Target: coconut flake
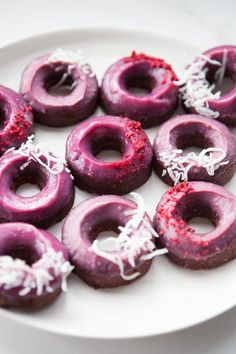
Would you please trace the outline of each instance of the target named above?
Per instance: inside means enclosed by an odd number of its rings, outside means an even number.
[[[183,150],[179,149],[175,149],[169,152],[161,152],[159,155],[160,160],[164,165],[162,176],[166,175],[168,173],[170,177],[174,182],[175,185],[180,182],[188,180],[188,172],[193,166],[204,167],[210,176],[214,176],[215,171],[221,166],[229,164],[229,160],[225,161],[226,153],[223,149],[219,148],[209,147],[211,148],[204,149],[198,154],[191,152],[184,156],[183,154]],[[213,153],[219,153],[219,156],[213,156]]]
[[[202,54],[197,55],[194,59],[192,63],[186,67],[185,71],[180,76],[179,74],[180,79],[174,82],[179,87],[180,95],[182,98],[186,107],[188,108],[193,107],[198,113],[212,118],[217,118],[220,113],[209,108],[208,100],[220,99],[221,92],[212,93],[215,88],[215,84],[210,85],[206,77],[208,70],[206,64],[216,65],[221,67],[216,71],[218,78],[218,82],[221,82],[224,76],[227,60],[227,53],[224,52],[222,63],[211,59],[207,56]]]
[[[34,161],[38,163],[44,167],[48,172],[54,175],[60,174],[62,171],[71,172],[66,165],[66,162],[61,160],[60,158],[56,157],[51,153],[40,143],[34,145],[33,141],[34,137],[34,133],[30,136],[29,136],[26,142],[21,144],[19,149],[12,148],[6,151],[5,154],[12,152],[28,157],[28,159],[25,163],[21,165],[20,169],[22,170],[27,167],[30,163],[30,161]],[[73,179],[73,177],[70,173],[71,178]]]
[[[217,83],[217,85],[220,85],[222,82],[225,75],[227,64],[227,59],[228,53],[227,49],[224,49],[223,53],[222,62],[221,66],[217,69],[215,73],[214,78]]]
[[[67,68],[66,76],[64,76],[64,78],[60,84],[61,86],[67,78],[67,77],[71,75],[73,71],[76,66],[79,66],[82,71],[87,75],[90,77],[94,77],[95,75],[92,70],[90,66],[85,60],[84,58],[81,50],[72,51],[70,50],[64,50],[60,48],[57,48],[49,57],[47,61],[49,64],[52,63],[60,62],[69,64]],[[57,70],[59,71],[58,67]]]
[[[128,281],[134,279],[140,275],[139,271],[128,275],[124,273],[125,264],[124,266],[124,261],[128,261],[131,267],[135,269],[137,257],[140,255],[139,259],[144,261],[152,259],[154,257],[168,252],[166,248],[157,250],[153,241],[153,237],[160,237],[145,218],[146,212],[145,204],[141,195],[137,193],[130,193],[134,198],[138,208],[125,211],[124,214],[131,217],[124,227],[120,226],[118,228],[120,232],[118,237],[111,237],[104,240],[94,240],[91,249],[97,255],[115,264],[119,267],[121,278]],[[110,247],[112,243],[114,247]],[[145,253],[144,256],[140,254]]]
[[[4,256],[0,256],[0,287],[6,290],[11,290],[20,287],[19,296],[25,296],[32,291],[30,290],[36,289],[36,295],[39,296],[45,291],[51,293],[53,289],[50,284],[53,279],[57,278],[61,278],[61,287],[63,291],[67,291],[66,280],[68,276],[74,268],[69,262],[65,260],[62,252],[56,252],[50,247],[48,251],[43,254],[42,258],[31,266],[27,265],[25,261],[21,259],[14,259],[10,256],[6,255]]]

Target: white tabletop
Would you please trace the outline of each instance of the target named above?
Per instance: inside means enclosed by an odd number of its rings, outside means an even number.
[[[200,1],[178,0],[78,0],[3,0],[1,4],[1,17],[0,46],[37,33],[60,29],[82,27],[103,27],[130,28],[153,31],[193,42],[204,50],[213,45],[226,44],[235,44],[236,21],[235,20],[236,4],[235,0],[210,0]],[[168,353],[197,354],[202,353],[213,354],[235,354],[236,342],[236,308],[219,317],[190,329],[160,337],[126,341],[102,341],[80,340],[52,335],[25,327],[9,321],[0,319],[0,353],[9,354],[54,354],[72,354],[76,353],[85,354],[92,354],[145,353],[149,354]]]

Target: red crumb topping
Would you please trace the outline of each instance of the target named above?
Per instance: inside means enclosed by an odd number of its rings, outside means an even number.
[[[125,58],[125,61],[133,61],[134,63],[137,62],[144,60],[148,61],[149,62],[151,67],[154,68],[162,68],[168,70],[170,74],[170,80],[172,81],[177,80],[177,77],[170,64],[166,63],[163,59],[157,58],[151,56],[147,56],[147,55],[143,53],[137,54],[134,50],[131,54],[131,56],[127,58]],[[162,84],[165,84],[167,80],[167,78],[166,77],[165,82],[162,82]]]
[[[126,126],[129,128],[126,133],[126,138],[127,138],[132,142],[133,146],[134,149],[137,154],[137,158],[140,159],[144,158],[145,148],[148,143],[148,139],[146,135],[142,130],[140,122],[127,120],[126,122]]]
[[[183,182],[171,188],[170,188],[164,196],[159,206],[158,205],[157,219],[162,227],[167,227],[173,230],[173,236],[170,240],[175,244],[179,242],[176,238],[176,235],[181,236],[186,236],[195,231],[191,227],[187,226],[186,222],[182,218],[178,209],[178,205],[183,197],[193,191],[192,186],[187,182]]]
[[[163,197],[159,206],[158,206],[156,219],[158,227],[159,228],[158,232],[160,236],[165,236],[166,238],[167,247],[171,248],[179,245],[178,249],[179,257],[182,258],[186,258],[193,257],[196,262],[199,262],[202,258],[202,256],[207,256],[209,253],[209,249],[210,241],[202,237],[191,237],[195,232],[195,230],[189,227],[183,219],[182,217],[181,208],[180,204],[183,197],[190,193],[194,190],[190,183],[184,182],[174,187],[169,189]],[[185,199],[184,203],[188,202]]]
[[[29,120],[27,120],[27,113],[28,113],[32,112],[32,108],[31,106],[27,106],[21,110],[16,111],[14,118],[11,122],[5,121],[3,124],[3,128],[0,132],[0,152],[2,153],[6,151],[6,149],[22,142],[26,139],[29,133],[29,128],[32,126],[32,122]]]
[[[132,172],[138,171],[143,168],[142,161],[145,157],[148,152],[146,148],[150,145],[149,141],[146,135],[142,130],[140,122],[135,121],[124,118],[126,128],[125,137],[132,145],[134,151],[134,155],[125,154],[122,159],[115,161],[110,164],[111,168],[116,168],[121,169],[119,174],[119,178],[120,178],[127,174],[127,170],[124,169],[129,167],[129,172],[132,165]]]

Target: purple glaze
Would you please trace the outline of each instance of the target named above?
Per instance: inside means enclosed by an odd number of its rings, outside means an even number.
[[[204,167],[196,165],[191,168],[188,173],[188,181],[203,181],[210,182],[222,185],[228,182],[234,174],[236,167],[236,139],[225,125],[213,119],[197,115],[190,115],[177,116],[164,123],[160,128],[154,140],[153,151],[154,149],[154,166],[157,173],[162,180],[169,185],[173,185],[173,181],[168,174],[162,176],[164,165],[162,161],[160,161],[160,153],[165,152],[170,152],[174,149],[182,149],[193,146],[203,148],[214,147],[223,149],[226,153],[225,161],[229,161],[228,165],[222,165],[215,171],[214,176],[210,176]],[[217,156],[218,152],[214,152],[212,156]]]
[[[222,187],[206,182],[184,182],[169,189],[163,196],[157,207],[154,222],[156,229],[160,236],[160,243],[169,249],[168,256],[175,262],[183,266],[195,269],[216,267],[236,257],[236,197],[232,194]],[[215,227],[211,232],[201,234],[187,224],[187,221],[198,216],[210,218]]]
[[[236,124],[236,85],[235,87],[226,94],[221,96],[219,99],[209,100],[208,103],[210,109],[214,111],[219,112],[219,117],[215,118],[225,124],[231,126]],[[216,47],[212,48],[203,53],[209,57],[213,60],[217,60],[218,62],[222,63],[223,57],[225,51],[227,52],[226,75],[232,78],[232,80],[236,83],[236,46],[230,45],[223,45]],[[206,67],[208,70],[207,77],[210,83],[214,81],[214,75],[216,71],[219,67],[211,64],[207,64]],[[190,110],[195,113],[194,109]]]
[[[12,147],[18,148],[22,143],[26,141],[27,137],[33,133],[33,116],[31,111],[31,107],[27,105],[19,94],[8,88],[0,85],[0,117],[1,121],[0,132],[0,156],[8,149]]]
[[[151,173],[152,153],[152,148],[147,136],[141,128],[140,123],[128,119],[115,116],[101,116],[97,117],[93,117],[78,125],[73,129],[67,140],[66,149],[66,160],[75,178],[75,182],[79,188],[99,194],[125,194],[131,191],[146,182]],[[122,154],[122,158],[112,162],[107,162],[97,159],[96,154],[105,149],[110,149],[119,150]]]
[[[141,122],[144,128],[158,125],[170,117],[176,108],[178,101],[178,89],[173,82],[176,78],[176,76],[170,65],[160,59],[147,56],[143,54],[138,55],[133,53],[131,57],[121,59],[109,67],[102,80],[101,93],[102,104],[106,113],[108,114],[124,116]],[[128,88],[134,86],[147,88],[150,92],[148,95],[138,96],[130,92]]]
[[[58,222],[63,219],[73,205],[74,195],[74,187],[69,172],[63,171],[58,174],[54,175],[49,172],[41,165],[34,161],[30,161],[29,165],[20,171],[21,166],[26,163],[28,158],[15,152],[9,152],[1,157],[0,162],[0,222],[15,221],[29,222],[37,226],[45,228],[54,223]],[[24,197],[19,195],[15,192],[18,186],[25,183],[37,183],[41,190],[37,195],[29,197]]]
[[[124,211],[137,208],[137,204],[130,200],[119,196],[109,195],[105,196],[101,196],[85,200],[75,207],[71,211],[65,220],[62,230],[62,241],[68,250],[71,263],[75,266],[75,273],[89,285],[95,288],[103,288],[116,287],[129,284],[145,274],[151,265],[151,261],[142,261],[138,259],[144,254],[143,250],[136,258],[136,267],[132,268],[126,259],[123,260],[124,264],[124,273],[127,275],[136,272],[140,272],[140,276],[130,281],[124,280],[120,275],[120,271],[117,265],[95,254],[91,249],[92,243],[100,232],[112,230],[117,231],[118,226],[125,226],[131,216],[124,216]],[[145,220],[152,225],[149,217],[145,214]]]
[[[19,258],[19,254],[25,261],[32,261],[31,265],[41,259],[46,252],[52,249],[56,252],[62,252],[64,260],[68,261],[68,253],[66,249],[53,235],[46,231],[37,228],[32,225],[25,223],[5,223],[0,225],[0,256],[10,255],[14,258]],[[19,292],[23,289],[23,285],[7,290],[0,286],[0,306],[6,306],[23,307],[31,309],[37,308],[43,306],[52,301],[61,293],[61,284],[62,280],[60,276],[55,277],[55,274],[51,272],[53,278],[50,282],[50,286],[52,287],[52,292],[49,294],[45,288],[41,295],[37,295],[35,289],[33,289],[27,294],[23,296],[19,295]]]
[[[71,79],[75,86],[67,95],[52,95],[47,91],[50,87],[56,84],[67,70],[68,64],[58,61],[59,62],[49,63],[48,60],[51,54],[46,54],[36,59],[27,66],[23,72],[21,82],[20,90],[24,96],[25,100],[29,102],[33,108],[35,119],[40,123],[44,125],[58,127],[72,125],[86,118],[92,114],[96,108],[98,95],[98,85],[96,77],[84,72],[79,65],[75,66],[71,72]]]

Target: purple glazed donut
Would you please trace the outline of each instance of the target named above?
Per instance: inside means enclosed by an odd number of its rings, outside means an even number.
[[[206,269],[218,266],[235,258],[236,256],[236,197],[224,188],[207,182],[184,182],[169,189],[162,198],[157,207],[154,219],[154,224],[160,237],[159,242],[168,249],[168,255],[171,260],[184,267],[195,269]],[[215,227],[212,232],[203,233],[199,233],[186,223],[194,217],[206,217],[210,219]]]
[[[152,148],[147,136],[141,128],[140,123],[128,119],[115,116],[100,116],[98,117],[93,117],[78,125],[73,129],[67,140],[66,149],[66,159],[69,167],[74,175],[75,181],[78,187],[87,191],[99,194],[125,194],[145,183],[151,174],[152,154]],[[97,154],[101,151],[106,149],[112,149],[120,151],[122,155],[121,159],[111,162],[107,162],[96,158]]]
[[[218,81],[222,81],[223,77],[228,76],[234,81],[235,85],[229,92],[223,95],[213,97],[208,100],[206,105],[208,113],[206,115],[215,114],[215,118],[220,121],[227,125],[232,126],[236,125],[236,46],[230,45],[223,45],[207,50],[202,54],[206,56],[211,60],[219,62],[225,70],[220,80]],[[206,79],[209,84],[216,83],[218,79],[218,75],[220,67],[217,65],[207,62],[201,70],[207,70]],[[202,113],[194,107],[188,107],[188,110],[193,113]],[[209,113],[210,109],[211,113]]]
[[[26,67],[22,75],[20,91],[21,91],[26,101],[30,103],[33,108],[35,119],[40,123],[44,125],[58,127],[66,126],[74,124],[90,116],[95,110],[97,105],[98,91],[98,84],[95,76],[87,64],[81,64],[77,61],[73,62],[72,59],[64,57],[63,53],[68,53],[62,51],[58,53],[46,54],[36,59]],[[57,93],[52,93],[52,88],[57,88]]]
[[[124,226],[130,220],[131,216],[125,215],[125,211],[132,210],[138,207],[132,200],[118,196],[109,195],[92,198],[84,201],[71,210],[69,214],[66,218],[62,230],[62,241],[66,247],[69,253],[70,261],[74,266],[75,273],[85,282],[89,285],[95,288],[111,288],[129,284],[144,275],[148,270],[151,264],[151,260],[140,260],[141,256],[145,254],[141,249],[140,253],[135,255],[135,265],[131,267],[126,256],[121,254],[124,266],[124,274],[128,276],[137,272],[139,273],[137,277],[129,279],[122,278],[118,265],[106,259],[95,253],[91,247],[93,242],[97,237],[100,232],[112,230],[119,233],[118,226]],[[151,226],[153,226],[147,214],[143,217],[147,223]],[[140,229],[143,227],[144,221],[142,221],[138,228]]]
[[[22,156],[17,150],[3,155],[0,160],[0,222],[18,221],[27,222],[45,228],[63,219],[73,205],[74,197],[74,187],[69,173],[64,170],[57,174],[52,174],[38,162],[28,160],[28,156]],[[17,189],[20,185],[27,183],[37,184],[41,191],[35,195],[28,197],[21,196],[16,193]],[[44,157],[42,158],[46,161]]]
[[[1,307],[19,307],[30,310],[38,308],[50,303],[60,294],[61,290],[66,291],[66,278],[73,268],[68,261],[68,254],[65,248],[52,234],[25,223],[6,223],[0,225],[0,304]]]
[[[213,148],[221,149],[225,153],[224,162],[215,170],[213,175],[210,175],[206,168],[190,158],[189,162],[193,164],[188,173],[187,179],[190,181],[203,181],[210,182],[222,185],[229,181],[235,172],[236,166],[236,139],[226,126],[214,119],[192,114],[193,115],[188,115],[178,116],[169,120],[161,126],[154,140],[153,151],[154,149],[154,166],[157,173],[164,182],[170,185],[174,185],[174,180],[170,177],[169,173],[163,174],[163,170],[165,170],[165,159],[162,158],[163,154],[172,152],[176,149],[184,149],[193,146],[205,149],[212,147]],[[213,160],[222,153],[219,151],[213,151]],[[183,156],[182,153],[177,156]]]
[[[105,73],[102,81],[101,92],[101,97],[103,108],[107,114],[118,115],[124,116],[134,120],[140,121],[144,128],[158,125],[170,117],[176,108],[178,101],[178,89],[173,82],[177,79],[175,74],[170,65],[166,63],[161,59],[147,56],[143,54],[136,54],[134,51],[131,56],[126,58],[121,59],[112,65]],[[143,88],[150,92],[146,95],[136,95],[129,90],[133,87]]]
[[[6,87],[0,85],[0,113],[1,117],[0,138],[0,156],[7,150],[12,147],[18,147],[26,140],[28,136],[32,134],[33,130],[33,121],[32,108],[25,103],[21,96],[12,90]]]

